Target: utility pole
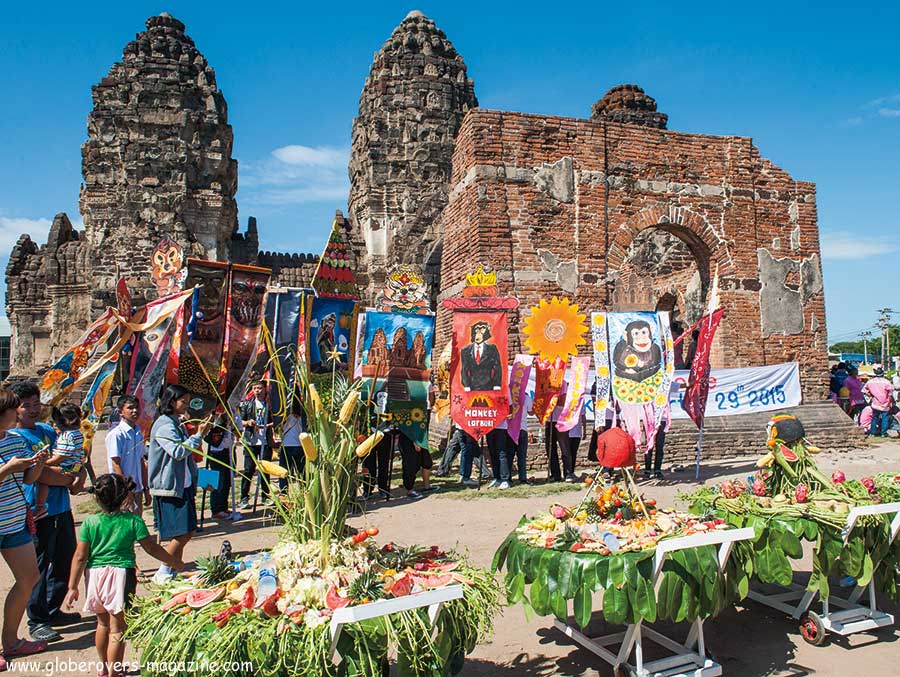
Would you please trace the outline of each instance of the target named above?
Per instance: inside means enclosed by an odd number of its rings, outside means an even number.
[[[893,312],[891,308],[884,308],[877,311],[880,315],[876,325],[882,330],[882,353],[881,358],[882,368],[886,368],[887,363],[890,357],[890,344],[889,339],[890,317]]]
[[[861,335],[863,339],[864,355],[864,364],[868,365],[868,358],[867,343],[872,334],[872,331],[864,331]]]

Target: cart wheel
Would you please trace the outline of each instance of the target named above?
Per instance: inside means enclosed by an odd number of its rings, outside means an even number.
[[[826,638],[825,631],[822,621],[819,615],[814,612],[806,612],[799,618],[799,630],[804,640],[808,643],[815,646],[820,646],[824,643]]]
[[[630,677],[630,672],[625,664],[619,663],[621,664],[616,664],[613,668],[613,677]]]

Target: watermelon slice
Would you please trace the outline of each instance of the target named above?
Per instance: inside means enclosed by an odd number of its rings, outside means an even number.
[[[423,588],[428,589],[434,589],[443,587],[451,583],[453,576],[452,574],[438,575],[431,575],[423,576],[412,574],[411,577],[413,582]]]
[[[198,609],[220,599],[224,596],[225,590],[224,586],[212,589],[200,589],[188,591],[186,595],[185,603],[191,608]]]
[[[779,449],[784,459],[792,464],[798,460],[798,456],[788,447],[782,444]]]
[[[329,609],[334,610],[345,607],[349,604],[351,600],[345,597],[341,597],[336,587],[333,584],[326,594],[326,605]]]
[[[162,605],[162,610],[167,611],[185,603],[185,601],[189,591],[184,591],[176,594],[172,597]]]
[[[393,597],[399,597],[409,595],[412,587],[412,582],[408,574],[404,574],[397,577],[394,582],[389,591]]]

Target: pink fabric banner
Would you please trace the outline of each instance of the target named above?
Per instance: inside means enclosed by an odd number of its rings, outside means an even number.
[[[565,403],[561,414],[555,428],[560,432],[567,432],[578,424],[582,414],[584,402],[584,397],[588,380],[591,357],[571,357],[572,366],[571,378],[567,389]]]
[[[510,401],[511,411],[508,426],[508,433],[513,441],[518,442],[519,435],[526,412],[525,405],[527,398],[527,390],[534,357],[526,354],[517,354],[514,361],[510,378],[510,390],[511,396]]]

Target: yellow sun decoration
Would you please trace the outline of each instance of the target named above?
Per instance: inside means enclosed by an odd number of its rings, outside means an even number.
[[[530,314],[525,320],[524,333],[526,337],[525,346],[532,354],[536,353],[541,359],[552,360],[558,358],[566,361],[569,356],[578,354],[578,346],[586,343],[585,334],[588,327],[583,323],[587,315],[578,313],[578,305],[570,303],[568,299],[554,297],[549,303],[543,300],[537,305],[530,308]]]

